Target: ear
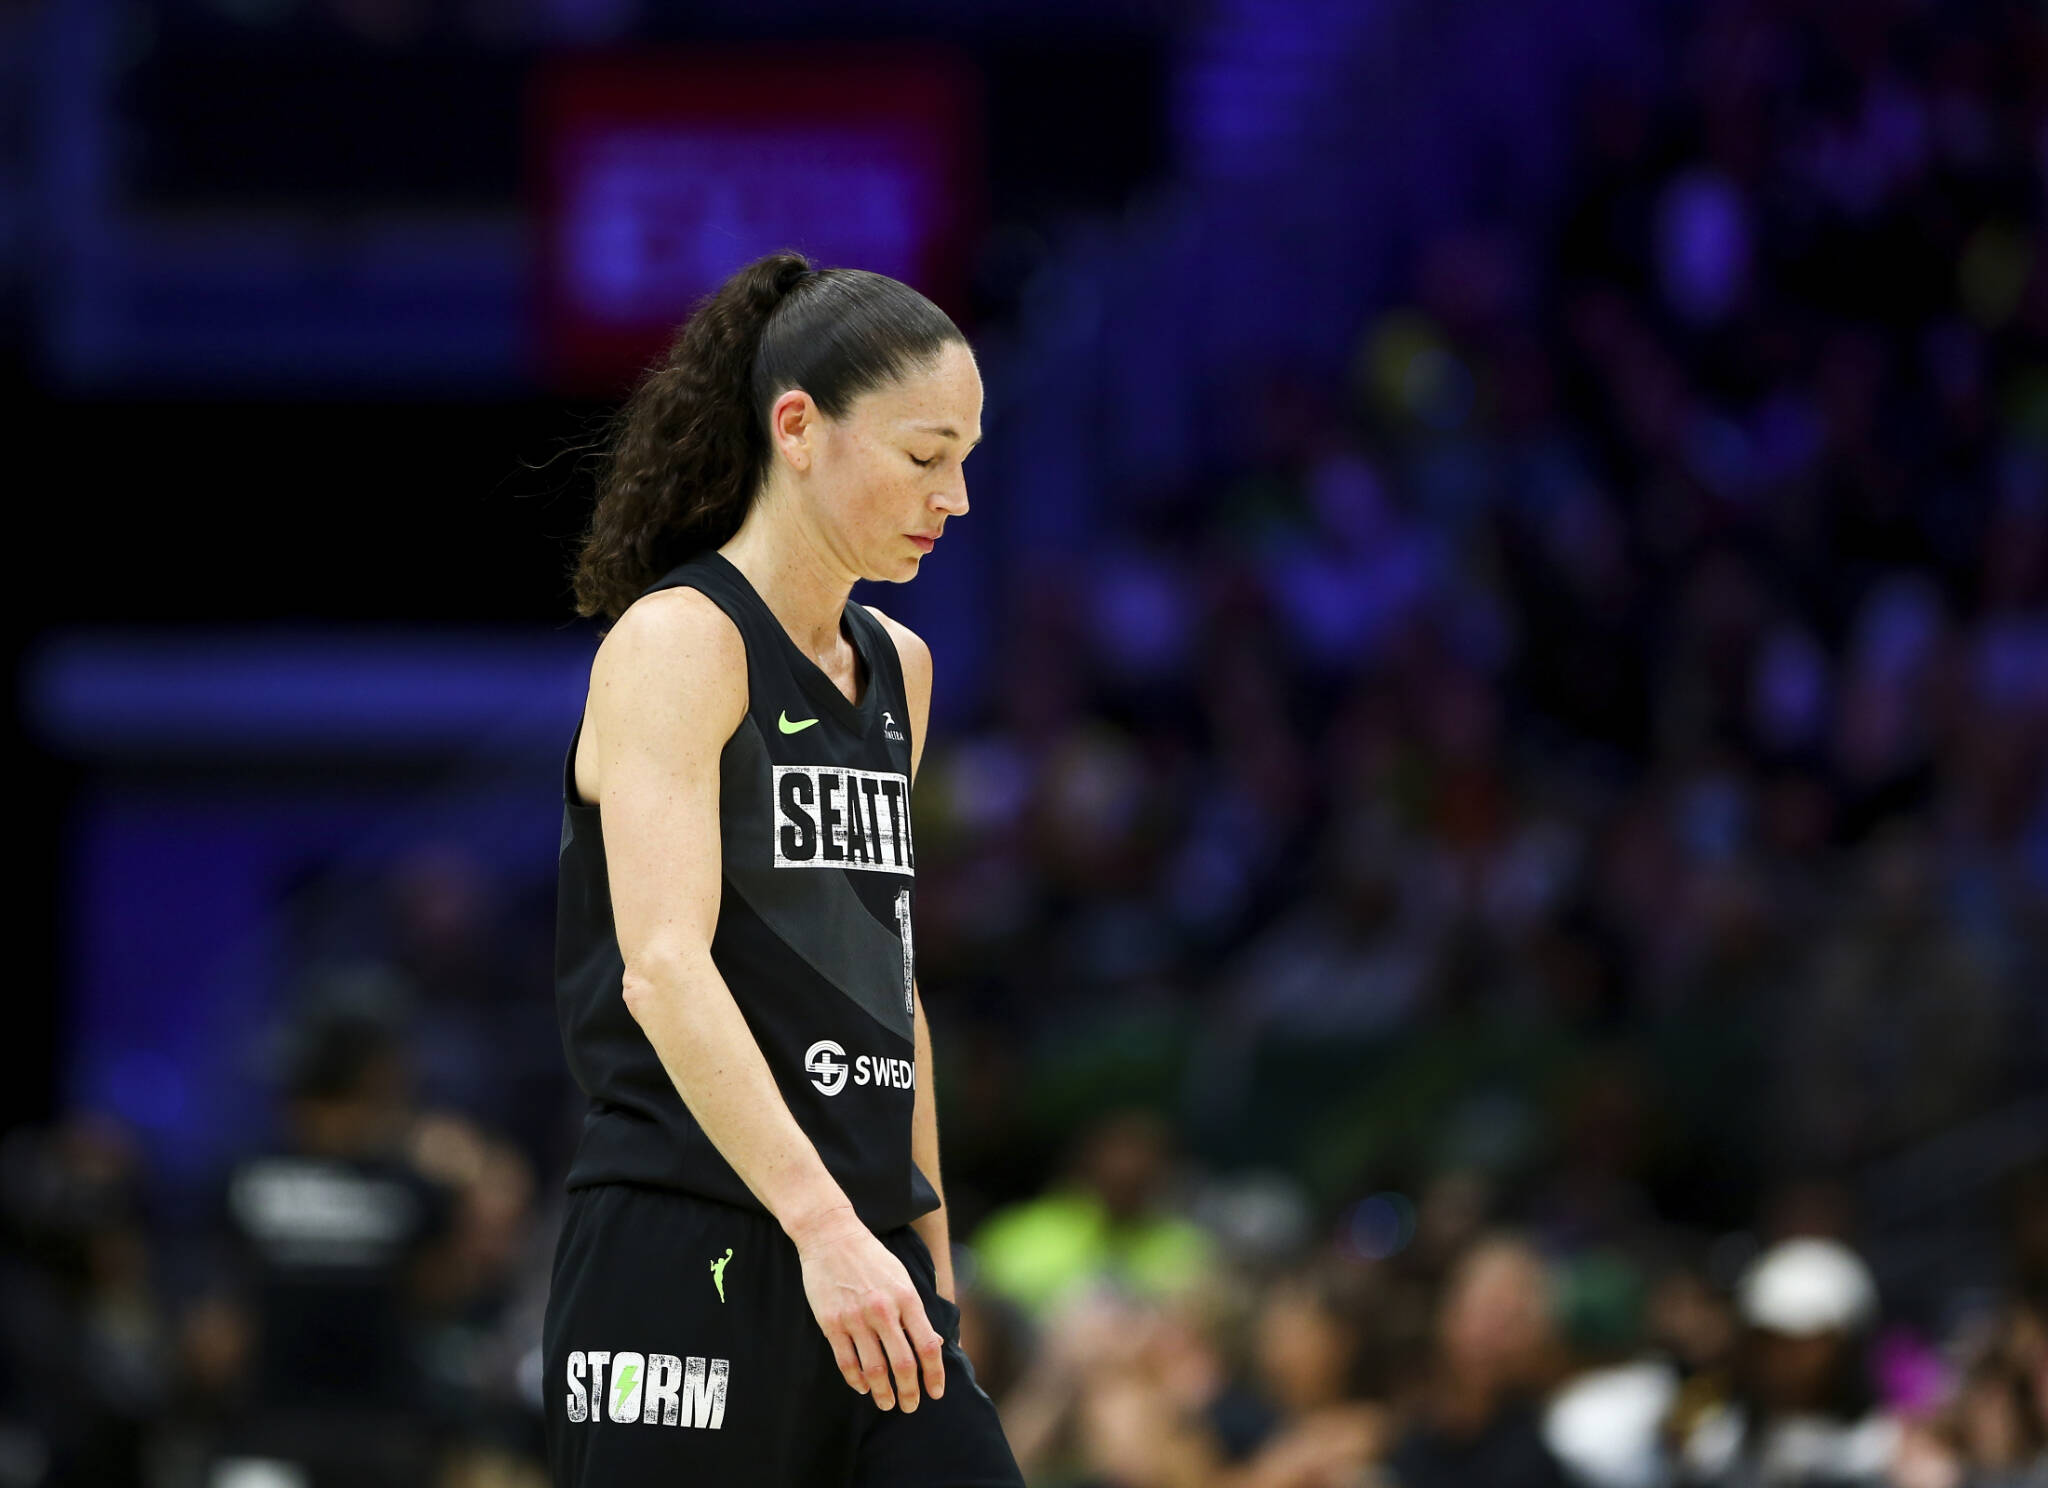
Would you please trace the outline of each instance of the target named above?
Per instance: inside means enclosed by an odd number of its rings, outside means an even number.
[[[808,393],[800,389],[787,389],[771,405],[768,423],[772,444],[777,454],[788,461],[797,471],[807,471],[815,452],[815,438],[821,414]]]

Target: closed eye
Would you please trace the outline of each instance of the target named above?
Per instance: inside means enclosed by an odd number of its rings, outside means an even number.
[[[920,459],[913,455],[910,457],[914,463],[923,468],[928,468],[937,463],[937,456],[930,459]]]

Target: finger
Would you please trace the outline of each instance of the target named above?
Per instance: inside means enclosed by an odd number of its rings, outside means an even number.
[[[850,1387],[864,1396],[869,1388],[862,1374],[859,1358],[850,1335],[842,1329],[828,1335],[838,1369]]]
[[[894,1395],[890,1385],[888,1367],[879,1338],[865,1326],[855,1328],[852,1335],[866,1387],[866,1391],[881,1409],[891,1409],[894,1403]]]
[[[876,1328],[889,1361],[900,1409],[907,1413],[915,1410],[920,1396],[917,1361],[906,1337],[900,1316],[892,1312],[877,1312]],[[918,1306],[913,1293],[912,1306]]]
[[[933,1399],[942,1398],[944,1386],[943,1338],[930,1324],[920,1307],[912,1316],[913,1320],[909,1332],[922,1368],[925,1392]]]

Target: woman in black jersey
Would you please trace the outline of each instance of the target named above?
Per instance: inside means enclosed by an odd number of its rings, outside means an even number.
[[[574,578],[579,613],[611,619],[564,765],[556,998],[567,1060],[589,1103],[575,1157],[543,1334],[547,1443],[557,1485],[1022,1485],[995,1413],[958,1344],[926,1025],[915,979],[916,854],[908,803],[929,713],[931,654],[915,633],[849,597],[855,580],[909,581],[949,520],[969,509],[961,463],[980,436],[981,378],[966,340],[945,314],[900,281],[776,253],[748,265],[702,302],[621,412]]]

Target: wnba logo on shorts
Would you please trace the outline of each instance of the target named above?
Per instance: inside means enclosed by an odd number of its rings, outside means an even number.
[[[730,1367],[727,1359],[604,1351],[573,1351],[567,1359],[567,1418],[571,1423],[596,1422],[607,1417],[611,1422],[720,1429],[725,1411]]]

